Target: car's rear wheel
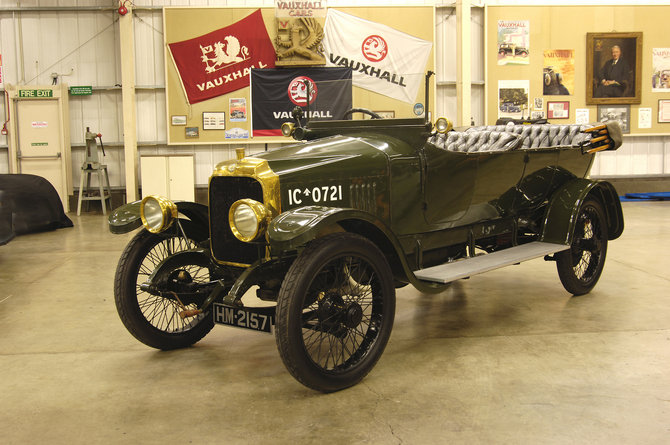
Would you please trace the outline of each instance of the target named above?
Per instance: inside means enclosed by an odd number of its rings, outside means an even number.
[[[561,282],[566,290],[575,295],[582,295],[590,292],[597,283],[603,270],[606,257],[608,236],[605,215],[602,205],[597,199],[590,197],[583,202],[579,212],[570,249],[556,254],[557,268]]]
[[[278,299],[276,319],[276,340],[281,357],[289,372],[300,382],[310,388],[325,392],[337,391],[354,385],[368,374],[382,355],[391,333],[395,309],[395,288],[391,270],[382,252],[369,240],[359,235],[347,233],[336,233],[318,239],[305,249],[291,267],[284,280]]]

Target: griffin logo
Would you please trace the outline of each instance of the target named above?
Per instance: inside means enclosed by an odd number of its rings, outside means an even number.
[[[205,69],[206,73],[211,73],[229,66],[243,61],[249,59],[249,49],[245,46],[241,46],[238,39],[233,36],[228,36],[223,39],[226,43],[219,41],[211,45],[204,47],[200,45],[202,54],[201,60],[207,65]],[[208,54],[214,52],[214,58],[209,58]]]
[[[381,36],[375,35],[371,35],[364,40],[362,46],[362,52],[365,58],[372,62],[380,62],[387,56],[388,52],[388,46],[386,41]]]
[[[288,94],[291,101],[298,106],[305,106],[307,103],[307,88],[305,84],[305,80],[309,83],[310,97],[309,103],[312,104],[316,99],[318,92],[317,86],[311,78],[304,76],[300,76],[293,79],[290,83],[288,89]]]

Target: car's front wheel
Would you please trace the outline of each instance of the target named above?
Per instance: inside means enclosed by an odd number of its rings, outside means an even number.
[[[390,336],[394,320],[395,304],[395,290],[391,270],[382,252],[369,240],[359,235],[347,233],[337,233],[320,238],[307,247],[293,264],[285,278],[278,299],[276,318],[276,340],[281,357],[289,372],[300,382],[310,388],[325,392],[337,391],[354,385],[368,374],[382,355]]]
[[[188,347],[203,338],[214,326],[211,313],[202,313],[193,317],[181,318],[181,311],[198,309],[204,297],[178,297],[177,292],[181,292],[180,288],[189,284],[206,282],[212,279],[206,264],[173,263],[169,279],[161,284],[160,295],[147,292],[140,287],[163,261],[175,253],[195,248],[200,238],[185,224],[186,237],[161,233],[155,234],[149,232],[145,229],[141,229],[124,250],[117,267],[114,289],[117,311],[124,325],[133,336],[146,345],[159,349],[166,350]]]
[[[580,208],[570,249],[560,252],[555,255],[560,279],[565,289],[575,295],[582,295],[591,291],[597,283],[602,272],[606,258],[608,237],[605,213],[601,204],[597,199],[590,197],[585,200]]]

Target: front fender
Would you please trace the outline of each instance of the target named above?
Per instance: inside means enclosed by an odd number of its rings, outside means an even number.
[[[396,238],[385,223],[369,213],[359,210],[332,207],[312,206],[306,206],[284,212],[272,220],[267,230],[271,246],[279,250],[293,250],[314,238],[325,228],[344,220],[361,220],[375,225],[390,238]]]
[[[325,229],[336,224],[348,231],[354,231],[367,237],[379,247],[387,258],[396,257],[405,279],[420,291],[426,293],[440,293],[450,285],[423,282],[417,278],[407,261],[401,245],[393,232],[384,222],[368,212],[352,209],[314,206],[307,206],[285,212],[272,220],[267,231],[270,244],[274,248],[280,250],[293,250],[314,238]]]
[[[141,201],[136,201],[124,205],[114,210],[108,218],[109,229],[112,234],[123,234],[142,227],[142,222],[140,212],[140,205]],[[186,201],[174,201],[180,213],[186,216],[198,226],[204,228],[208,234],[208,207],[202,204]]]
[[[608,230],[608,240],[614,240],[622,234],[624,227],[623,214],[620,201],[615,189],[609,182],[592,180],[581,178],[575,178],[552,196],[544,216],[544,221],[541,241],[551,243],[563,244],[567,245],[571,244],[579,211],[584,200],[590,195],[594,195],[602,204],[606,214]]]

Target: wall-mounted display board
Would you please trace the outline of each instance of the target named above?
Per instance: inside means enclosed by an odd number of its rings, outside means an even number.
[[[276,60],[275,50],[279,44],[282,54],[290,45],[291,37],[290,30],[300,27],[325,27],[326,17],[316,17],[311,21],[288,25],[279,21],[287,18],[275,18],[275,10],[270,8],[202,7],[164,7],[163,12],[165,55],[167,129],[169,144],[189,144],[263,143],[286,142],[286,138],[270,136],[253,137],[252,128],[253,113],[250,86],[239,87],[238,83],[249,79],[250,70],[270,68]],[[409,77],[421,78],[414,100],[402,100],[356,86],[355,77],[352,94],[353,106],[393,114],[397,118],[416,117],[416,110],[423,110],[425,103],[424,75],[428,71],[435,71],[434,47],[430,47],[425,67],[412,64],[410,73],[395,73],[375,72],[363,59],[359,62],[334,55],[328,66],[348,66],[363,73],[384,79],[388,76],[388,82],[402,85],[408,82]],[[434,42],[434,6],[385,6],[335,8],[338,12],[389,27],[423,41]],[[379,40],[371,39],[366,46],[382,58],[384,53]],[[435,76],[431,78],[430,111],[435,107]],[[244,43],[253,38],[271,43],[271,48],[257,43],[252,47]],[[264,26],[268,36],[263,39],[260,23]],[[254,30],[257,34],[249,36],[249,30]],[[386,44],[394,45],[392,39]]]
[[[543,106],[550,123],[562,124],[573,123],[588,110],[590,123],[597,121],[603,110],[602,105],[621,109],[631,135],[670,133],[670,124],[652,118],[650,127],[646,116],[651,108],[652,116],[659,113],[659,100],[670,99],[670,83],[664,88],[663,75],[670,79],[670,51],[664,51],[667,46],[667,24],[657,18],[670,16],[670,6],[661,5],[647,6],[534,6],[492,5],[487,8],[489,26],[487,33],[487,124],[495,123],[501,105],[496,89],[500,81],[530,80],[528,100],[532,105],[535,98],[543,98]],[[587,105],[587,93],[592,103],[602,93],[597,91],[603,80],[595,77],[617,52],[622,62],[632,70],[628,88],[620,88],[626,95],[620,102],[614,97],[598,98],[593,105]],[[561,120],[556,120],[556,102],[570,110],[568,119],[564,119],[564,113],[558,113]],[[520,42],[520,32],[503,31],[515,24],[526,32],[527,38]],[[533,110],[528,107],[517,112],[527,118]],[[500,63],[500,60],[513,61],[515,57],[525,63]],[[636,81],[640,82],[639,97],[635,87]],[[587,36],[590,32],[591,36],[590,48]],[[551,104],[554,110],[546,109]]]

